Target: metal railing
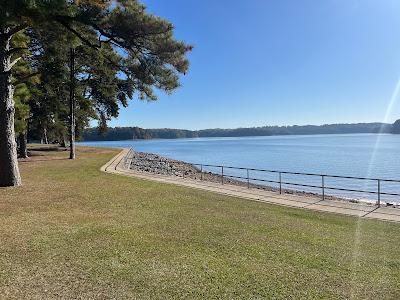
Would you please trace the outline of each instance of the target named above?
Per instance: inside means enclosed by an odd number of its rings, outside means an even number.
[[[229,178],[241,180],[247,183],[247,187],[250,188],[250,184],[254,182],[274,183],[278,185],[279,193],[282,194],[283,189],[283,185],[290,186],[305,187],[319,189],[321,190],[322,199],[325,200],[327,190],[360,193],[374,194],[377,195],[377,203],[379,207],[381,204],[381,196],[395,196],[400,197],[400,193],[395,193],[383,192],[381,188],[383,182],[388,182],[400,184],[400,180],[375,178],[362,177],[322,174],[295,172],[284,171],[250,168],[238,167],[219,165],[203,164],[189,163],[192,165],[199,167],[202,175],[204,167],[213,168],[219,168],[221,171],[220,175],[221,177],[221,184],[224,184],[224,178]],[[327,186],[325,183],[325,178],[347,179],[369,181],[376,182],[376,189],[375,191],[360,189],[343,188],[332,186]],[[282,175],[296,175],[318,177],[321,183],[320,185],[308,184],[294,182],[282,180]],[[278,176],[277,180],[273,180],[250,177],[250,171],[263,172],[277,174]],[[246,176],[229,175],[223,172],[227,169],[238,170],[242,170],[246,171]]]
[[[350,176],[345,176],[324,174],[308,173],[284,171],[273,170],[252,168],[237,167],[231,166],[206,164],[202,164],[186,162],[188,164],[195,166],[200,172],[200,180],[203,180],[203,174],[210,173],[221,177],[221,184],[224,184],[224,178],[229,178],[239,180],[247,184],[247,188],[249,188],[256,182],[277,184],[280,195],[284,191],[283,186],[304,187],[318,189],[320,189],[322,200],[326,200],[326,191],[336,191],[371,194],[377,196],[377,206],[381,205],[382,196],[391,196],[400,197],[400,193],[382,192],[382,183],[393,183],[400,184],[400,180]],[[360,180],[372,182],[376,182],[376,190],[370,190],[346,188],[342,187],[328,186],[325,182],[327,178]],[[306,184],[297,182],[287,181],[283,179],[283,175],[296,175],[319,178],[320,182],[320,185],[310,184]],[[251,172],[260,172],[274,174],[278,175],[276,180],[250,177]],[[246,176],[242,176],[230,175],[226,173],[226,170],[240,170],[246,172]],[[220,169],[220,174],[212,172],[208,172],[205,168],[216,168]]]

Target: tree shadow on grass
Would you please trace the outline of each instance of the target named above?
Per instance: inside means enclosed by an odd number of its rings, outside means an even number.
[[[69,158],[67,157],[53,157],[39,156],[35,156],[32,158],[22,159],[18,159],[18,163],[32,163],[39,162],[50,161],[65,160],[69,160]]]

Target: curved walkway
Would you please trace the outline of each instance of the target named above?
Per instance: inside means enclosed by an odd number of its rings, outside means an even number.
[[[131,170],[125,167],[126,162],[125,158],[130,149],[123,149],[118,155],[114,157],[101,168],[101,171],[109,173],[121,175],[172,184],[214,192],[230,196],[256,201],[286,206],[306,209],[318,211],[328,212],[365,218],[389,221],[400,222],[400,209],[389,207],[378,207],[375,205],[362,204],[331,200],[323,200],[319,197],[284,194],[281,195],[273,192],[226,184],[221,184],[212,182],[189,179],[184,179],[179,177],[160,175],[148,173],[148,174]]]

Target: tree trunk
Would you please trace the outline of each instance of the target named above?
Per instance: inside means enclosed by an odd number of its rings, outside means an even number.
[[[21,179],[18,166],[14,127],[14,114],[15,110],[13,96],[14,89],[11,83],[11,66],[10,56],[8,52],[10,48],[10,37],[8,36],[9,28],[0,28],[0,186],[4,187],[9,186],[17,186],[21,185]]]
[[[46,145],[49,144],[47,134],[47,130],[45,127],[43,130],[43,134],[44,142]]]
[[[74,97],[75,79],[75,65],[74,67],[75,59],[75,51],[72,47],[70,50],[70,113],[69,120],[70,124],[69,128],[70,152],[70,159],[75,159],[76,156],[75,151],[75,101]]]
[[[60,139],[60,147],[66,148],[66,143],[67,145],[65,137],[63,135]]]
[[[20,158],[28,158],[27,147],[27,134],[26,132],[24,133],[20,133],[18,138],[19,140],[19,154]]]

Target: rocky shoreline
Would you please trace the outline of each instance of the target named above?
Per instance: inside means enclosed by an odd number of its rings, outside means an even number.
[[[279,189],[269,186],[257,184],[245,181],[234,179],[224,176],[223,179],[221,175],[210,172],[201,171],[199,168],[189,163],[164,157],[156,154],[141,152],[131,151],[129,155],[129,168],[135,171],[167,176],[174,176],[196,180],[200,180],[217,183],[222,183],[222,181],[226,184],[249,187],[256,189],[260,189],[279,193]],[[321,197],[320,194],[289,189],[282,189],[282,193],[313,197]],[[326,195],[324,199],[331,200],[336,200],[356,203],[361,202],[364,204],[369,204],[374,205],[374,202],[366,202],[353,199],[347,199],[334,196]]]

